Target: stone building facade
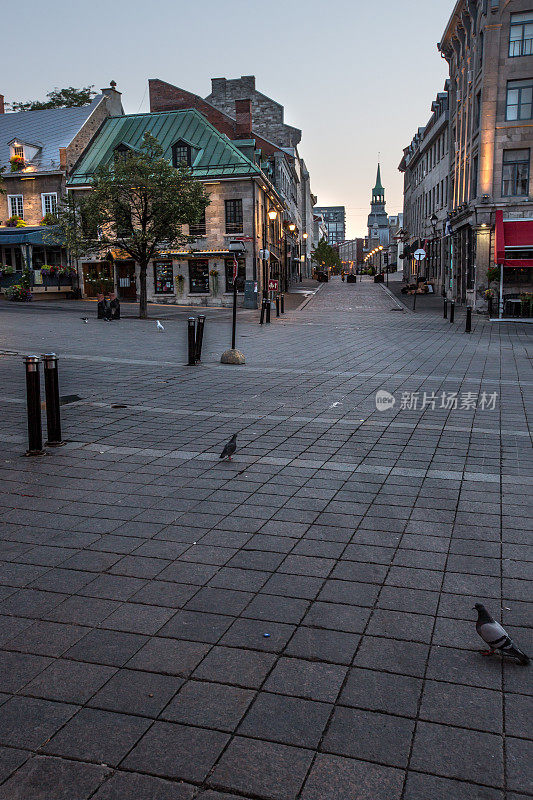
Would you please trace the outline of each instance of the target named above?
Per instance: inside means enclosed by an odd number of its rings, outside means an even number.
[[[450,123],[451,139],[449,215],[450,256],[446,279],[446,290],[448,295],[479,308],[484,306],[484,293],[490,282],[487,272],[495,264],[496,217],[499,210],[506,220],[525,220],[520,240],[533,247],[533,239],[531,203],[533,188],[531,161],[533,147],[532,102],[533,80],[533,11],[529,0],[483,0],[474,1],[460,0],[456,4],[438,48],[450,66]],[[506,294],[511,295],[531,291],[533,286],[532,255],[519,266],[506,265],[503,272]]]
[[[450,158],[448,81],[443,92],[439,93],[431,107],[432,114],[426,126],[418,130],[404,153],[399,169],[404,174],[404,208],[402,225],[404,249],[403,267],[404,279],[409,281],[422,274],[433,282],[435,290],[442,293],[445,288],[445,275],[447,263],[446,232],[448,215]],[[419,248],[425,249],[427,254],[425,261],[419,264],[412,255]]]
[[[0,165],[5,167],[4,178],[5,194],[0,194],[0,264],[16,269],[16,273],[8,279],[2,277],[3,288],[18,281],[24,266],[31,268],[34,294],[47,294],[48,282],[41,273],[42,266],[66,266],[66,252],[49,237],[43,221],[52,217],[66,189],[67,176],[108,117],[123,114],[121,95],[112,83],[84,107],[50,109],[0,114]],[[72,279],[58,280],[56,288],[68,292],[72,287]],[[12,158],[19,155],[23,160],[22,168],[13,169]]]
[[[265,166],[285,206],[283,218],[285,236],[284,241],[283,264],[284,282],[288,285],[311,273],[311,247],[313,228],[313,208],[317,198],[312,194],[309,172],[296,147],[301,139],[301,130],[285,124],[283,106],[255,89],[255,76],[244,76],[238,79],[213,78],[211,95],[204,98],[159,79],[149,79],[150,108],[152,112],[194,108],[204,115],[215,128],[233,140],[254,139],[266,162]]]

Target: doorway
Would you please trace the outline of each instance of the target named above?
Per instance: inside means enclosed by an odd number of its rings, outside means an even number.
[[[120,300],[127,301],[136,301],[137,297],[135,270],[135,261],[116,261],[118,295]]]

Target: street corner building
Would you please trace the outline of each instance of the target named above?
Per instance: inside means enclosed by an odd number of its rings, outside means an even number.
[[[24,269],[30,272],[32,293],[41,298],[76,296],[79,292],[75,273],[68,269],[68,255],[58,239],[50,233],[58,203],[65,191],[67,175],[108,116],[122,113],[121,96],[113,83],[94,98],[91,103],[82,107],[58,108],[10,113],[5,113],[3,96],[0,94],[0,167],[4,168],[3,174],[5,194],[0,194],[0,292],[19,281]]]
[[[404,174],[404,225],[402,230],[404,279],[410,281],[418,271],[413,255],[417,247],[426,249],[425,276],[442,295],[480,311],[488,309],[495,318],[531,319],[533,315],[533,220],[531,165],[533,141],[533,8],[528,0],[458,0],[437,49],[449,64],[449,78],[433,103],[429,122],[419,129],[406,149],[399,167]]]
[[[158,79],[149,80],[151,112],[141,114],[121,115],[107,120],[69,176],[67,187],[70,192],[90,191],[92,177],[99,166],[110,162],[121,148],[139,149],[145,132],[150,132],[161,144],[166,158],[176,167],[184,163],[190,167],[193,177],[203,184],[209,196],[209,203],[202,218],[183,227],[184,233],[192,239],[183,247],[162,249],[149,268],[147,279],[148,301],[193,305],[230,306],[233,298],[233,264],[236,251],[238,263],[237,288],[239,305],[256,309],[260,295],[268,293],[269,281],[276,280],[281,291],[310,274],[313,221],[312,207],[316,199],[311,195],[309,174],[296,149],[302,132],[283,123],[283,107],[255,90],[255,79],[251,76],[232,81],[213,79],[213,94],[205,99]],[[78,268],[81,291],[84,297],[94,297],[104,289],[117,292],[119,300],[135,302],[138,298],[139,266],[122,252],[108,252],[106,259],[88,258],[79,260]]]

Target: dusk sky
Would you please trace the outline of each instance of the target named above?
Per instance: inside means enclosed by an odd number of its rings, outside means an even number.
[[[147,79],[155,76],[205,97],[210,91],[210,77],[234,77],[255,74],[257,88],[285,106],[285,121],[303,130],[300,151],[311,173],[312,188],[320,205],[346,205],[349,238],[364,235],[379,151],[389,214],[402,211],[402,177],[397,169],[403,150],[419,126],[426,124],[433,98],[443,88],[447,65],[436,50],[454,1],[384,0],[377,4],[355,0],[275,0],[263,4],[248,0],[205,0],[195,3],[172,0],[97,0],[81,5],[71,0],[27,1],[16,9],[16,29],[24,34],[4,37],[4,66],[0,88],[7,101],[41,99],[54,87],[94,85],[97,90],[115,79],[127,114],[148,110]]]

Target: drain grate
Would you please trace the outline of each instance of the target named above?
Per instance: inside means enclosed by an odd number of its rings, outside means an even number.
[[[61,406],[77,402],[83,400],[81,399],[83,398],[78,395],[67,395],[63,396],[60,396],[60,404]]]

